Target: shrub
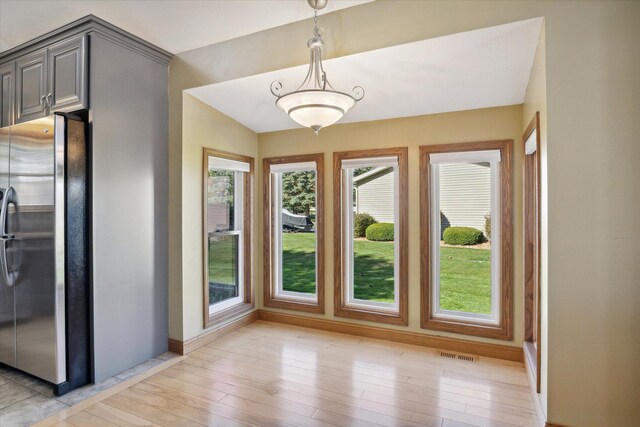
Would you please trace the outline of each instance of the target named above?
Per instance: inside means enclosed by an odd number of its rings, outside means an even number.
[[[484,216],[485,220],[485,234],[487,239],[490,240],[491,238],[491,218],[489,214],[488,214]]]
[[[369,226],[366,230],[366,239],[373,241],[394,241],[394,224],[390,223],[377,223]]]
[[[475,245],[484,242],[484,236],[481,230],[469,227],[448,227],[443,234],[443,239],[446,244],[453,245]]]
[[[361,237],[365,237],[366,233],[366,229],[371,225],[378,222],[370,215],[366,213],[356,213],[354,216],[354,235],[356,238]]]

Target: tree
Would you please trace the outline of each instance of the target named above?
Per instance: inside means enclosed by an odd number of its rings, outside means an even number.
[[[213,169],[208,169],[208,203],[210,204],[214,203],[223,204],[233,204],[234,192],[234,172],[232,171]]]
[[[374,169],[374,167],[362,167],[360,168],[355,168],[353,174],[354,177],[361,175]]]
[[[283,207],[291,212],[295,214],[302,214],[309,216],[311,207],[315,207],[316,202],[315,198],[316,186],[316,173],[313,171],[302,171],[298,172],[287,172],[282,174],[282,189]]]

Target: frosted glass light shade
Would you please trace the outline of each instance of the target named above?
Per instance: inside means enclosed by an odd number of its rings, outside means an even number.
[[[331,125],[343,117],[356,103],[356,99],[349,95],[339,92],[324,90],[305,90],[284,95],[278,98],[276,105],[290,116],[294,121],[303,126],[308,127],[317,132],[322,128]]]

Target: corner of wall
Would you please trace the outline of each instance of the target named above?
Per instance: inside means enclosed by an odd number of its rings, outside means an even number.
[[[541,247],[540,265],[541,311],[541,391],[539,398],[545,417],[547,413],[547,389],[548,367],[548,230],[548,193],[547,170],[547,98],[546,75],[546,53],[545,22],[543,21],[523,105],[523,133],[536,112],[540,112],[540,132],[541,146],[540,150],[541,174]]]

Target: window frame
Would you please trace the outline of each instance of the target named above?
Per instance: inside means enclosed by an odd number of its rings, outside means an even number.
[[[203,264],[202,269],[203,275],[202,279],[203,287],[203,323],[205,329],[217,325],[221,322],[255,309],[255,302],[252,277],[252,237],[254,158],[237,154],[205,148],[203,148],[202,191],[202,224]],[[208,259],[209,255],[208,246],[208,181],[209,157],[215,157],[221,159],[247,163],[249,167],[249,172],[241,172],[243,176],[242,200],[241,204],[242,214],[242,237],[240,250],[241,254],[239,258],[241,283],[240,296],[229,300],[238,299],[232,303],[223,305],[221,309],[212,313],[210,312],[208,282]],[[239,193],[236,187],[234,194]]]
[[[313,313],[324,314],[325,308],[325,285],[324,222],[324,153],[263,158],[263,247],[264,251],[263,268],[263,306],[268,307],[301,311]],[[274,270],[273,266],[274,254],[274,233],[272,217],[273,213],[273,192],[271,166],[302,163],[315,162],[316,166],[316,290],[316,298],[301,297],[297,298],[292,295],[279,294],[276,288],[277,284],[274,279]]]
[[[408,147],[403,147],[396,148],[335,152],[333,158],[334,222],[334,316],[404,326],[408,326],[408,173]],[[396,181],[397,219],[396,228],[398,237],[397,242],[394,273],[396,277],[397,311],[384,307],[375,308],[375,304],[353,304],[345,297],[347,274],[345,263],[345,247],[350,247],[345,242],[345,222],[344,201],[347,196],[345,192],[345,179],[342,166],[344,160],[365,160],[383,157],[397,157],[397,163]]]
[[[537,393],[541,392],[541,288],[540,283],[541,275],[541,145],[540,112],[536,111],[523,135],[524,160],[523,165],[523,235],[524,257],[523,275],[524,287],[524,350],[525,358],[530,367],[535,379]],[[529,141],[534,142],[533,147],[529,146]]]
[[[421,325],[422,329],[456,333],[503,340],[512,340],[513,304],[513,235],[512,212],[512,168],[513,140],[475,142],[420,146],[420,211],[428,214],[420,214],[420,241]],[[434,312],[433,305],[435,297],[432,280],[433,251],[432,230],[432,167],[430,161],[430,154],[467,152],[499,149],[501,158],[499,174],[500,192],[499,206],[501,211],[499,220],[500,228],[499,268],[500,276],[497,324],[484,320],[474,321],[471,317],[455,316],[440,317]]]

